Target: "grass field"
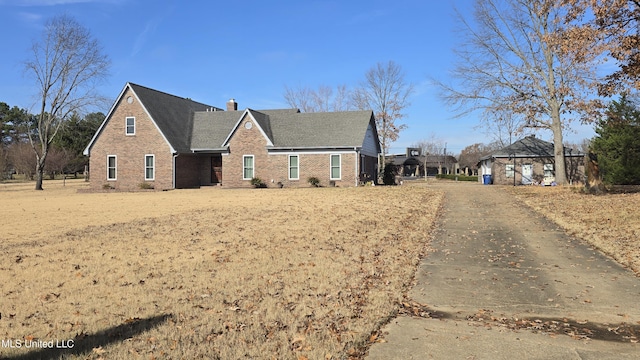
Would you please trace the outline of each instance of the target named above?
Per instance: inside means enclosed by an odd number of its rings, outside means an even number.
[[[428,242],[442,195],[425,187],[389,187],[233,190],[214,188],[160,192],[116,193],[78,193],[86,184],[81,181],[67,181],[67,185],[45,181],[45,192],[31,191],[33,184],[0,184],[0,299],[0,357],[23,359],[60,356],[66,359],[207,359],[214,358],[337,359],[361,356],[370,342],[378,341],[378,328],[396,314],[413,277],[419,258],[429,251]],[[56,349],[42,348],[54,344]]]
[[[0,342],[0,358],[23,359],[53,358],[76,359],[196,359],[225,358],[326,359],[361,358],[370,343],[384,340],[378,337],[380,326],[397,314],[420,257],[429,252],[428,244],[442,195],[422,184],[399,187],[234,190],[215,188],[163,192],[111,193],[78,193],[88,184],[69,179],[64,187],[61,181],[47,181],[43,192],[35,192],[31,183],[0,184]],[[503,187],[504,192],[512,194],[577,237],[582,238],[640,274],[640,194],[586,195],[568,187]]]
[[[568,234],[582,239],[615,259],[623,265],[633,270],[636,274],[640,276],[640,193],[621,194],[592,195],[583,193],[580,188],[564,187],[546,187],[528,186],[510,187],[506,186],[505,190],[521,199],[528,205],[565,229]]]

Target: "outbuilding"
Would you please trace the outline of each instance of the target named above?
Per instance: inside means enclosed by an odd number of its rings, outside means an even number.
[[[488,155],[481,158],[479,164],[479,182],[506,185],[530,185],[534,184],[543,185],[555,185],[555,171],[554,144],[537,138],[532,134]],[[567,174],[567,178],[570,183],[584,182],[584,154],[576,150],[565,147],[564,151]]]

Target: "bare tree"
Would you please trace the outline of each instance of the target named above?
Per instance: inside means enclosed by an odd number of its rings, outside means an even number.
[[[445,147],[445,143],[442,139],[437,137],[433,132],[428,137],[420,140],[413,144],[409,147],[420,149],[420,152],[423,156],[423,167],[425,174],[425,178],[427,175],[427,167],[430,157],[430,156],[443,154]],[[437,158],[440,167],[440,160],[445,158],[442,156],[438,156]]]
[[[35,135],[29,132],[29,139],[36,158],[36,190],[42,190],[42,183],[47,155],[51,144],[62,123],[72,114],[79,111],[86,106],[94,104],[102,100],[95,91],[96,85],[106,77],[110,63],[97,41],[91,35],[88,30],[71,17],[63,15],[52,18],[47,22],[41,40],[34,42],[31,49],[33,58],[25,62],[26,73],[34,78],[38,90],[39,112],[36,116]]]
[[[365,73],[365,79],[353,93],[353,101],[359,109],[366,110],[370,109],[374,111],[379,139],[382,149],[382,155],[380,171],[384,169],[386,162],[386,155],[392,142],[398,139],[400,131],[407,127],[399,121],[404,117],[403,110],[410,105],[408,98],[413,91],[413,85],[404,81],[405,76],[400,66],[392,61],[385,63],[379,63]]]
[[[71,161],[72,157],[69,151],[53,146],[49,149],[48,160],[45,167],[45,172],[49,174],[50,179],[54,179],[56,174],[64,174],[67,168]]]
[[[481,143],[476,143],[468,146],[464,148],[461,152],[458,157],[458,163],[460,167],[465,169],[465,174],[467,169],[471,171],[472,174],[477,172],[478,168],[477,166],[480,161],[480,158],[493,152],[503,147],[498,141],[487,144]]]
[[[488,115],[481,119],[481,125],[477,125],[485,134],[491,138],[493,142],[497,144],[501,147],[505,147],[511,144],[519,137],[522,137],[533,131],[531,130],[523,116],[509,111],[497,111],[486,114]]]
[[[595,77],[595,58],[588,62],[577,62],[563,50],[556,35],[563,32],[563,17],[565,9],[555,0],[476,0],[474,11],[475,26],[461,15],[459,17],[465,41],[457,52],[459,60],[453,72],[454,77],[460,81],[456,86],[442,84],[444,99],[462,114],[477,110],[483,110],[486,119],[496,118],[494,114],[511,113],[524,119],[526,128],[547,129],[553,133],[556,181],[561,184],[567,183],[563,141],[563,131],[582,114],[582,121],[592,121],[604,104],[588,92],[589,84]]]
[[[433,155],[442,154],[444,147],[445,142],[434,134],[429,134],[431,135],[427,138],[422,139],[415,143],[411,145],[411,147],[420,149],[422,155]]]
[[[481,157],[485,155],[483,151],[483,144],[479,143],[475,143],[477,144],[470,145],[464,148],[461,152],[458,157],[459,164],[461,168],[465,169],[465,174],[467,174],[467,170],[470,170],[472,174],[477,170],[477,165],[479,162]]]
[[[13,142],[8,149],[8,161],[15,171],[20,174],[24,174],[26,179],[33,180],[36,161],[35,157],[33,155],[33,151],[30,145],[25,142]]]
[[[321,85],[316,90],[306,87],[292,88],[285,85],[284,97],[290,107],[299,109],[304,112],[319,112],[342,111],[352,110],[355,108],[350,101],[351,97],[346,85],[338,85],[335,90],[329,86]]]

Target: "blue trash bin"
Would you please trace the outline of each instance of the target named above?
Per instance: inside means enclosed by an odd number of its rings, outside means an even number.
[[[483,183],[484,185],[488,185],[491,184],[491,176],[490,174],[487,174],[483,175]]]

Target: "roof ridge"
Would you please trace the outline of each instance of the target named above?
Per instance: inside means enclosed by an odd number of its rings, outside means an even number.
[[[141,88],[161,94],[173,97],[181,100],[188,101],[192,102],[196,104],[205,106],[210,107],[214,107],[216,106],[214,106],[197,101],[193,100],[193,99],[180,96],[163,91],[151,88],[147,86],[142,85],[131,82],[128,82],[128,84],[137,87]],[[223,110],[223,109],[216,107],[217,109]]]
[[[246,108],[247,111],[260,113],[260,114],[264,115],[268,115],[263,112],[264,110],[262,111],[251,108]]]

